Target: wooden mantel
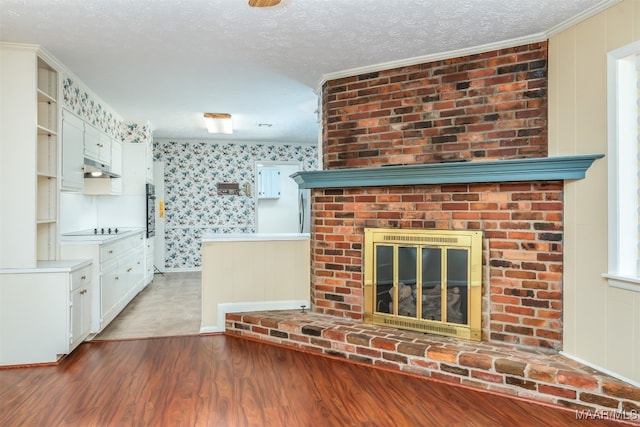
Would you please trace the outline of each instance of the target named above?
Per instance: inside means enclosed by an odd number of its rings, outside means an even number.
[[[291,176],[301,189],[341,187],[361,187],[407,185],[465,183],[495,182],[537,181],[584,179],[587,170],[596,159],[603,158],[604,154],[579,155],[490,161],[478,161],[416,165],[397,165],[384,167],[339,169],[295,172]]]

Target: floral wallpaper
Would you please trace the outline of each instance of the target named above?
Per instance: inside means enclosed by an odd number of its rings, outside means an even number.
[[[254,189],[254,161],[302,161],[304,171],[318,169],[317,146],[275,144],[240,144],[200,142],[155,141],[154,146],[154,161],[164,161],[165,211],[165,268],[170,269],[195,269],[201,266],[200,238],[206,233],[244,233],[255,232],[255,203],[251,192],[248,196],[242,189],[247,182]],[[217,195],[217,183],[238,183],[241,189],[240,195]]]
[[[131,143],[152,143],[153,139],[153,134],[152,129],[149,124],[141,125],[134,123],[124,123],[111,113],[87,91],[66,75],[63,79],[63,107],[73,112],[86,121],[100,130],[121,141]]]
[[[63,107],[73,112],[90,124],[96,127],[100,130],[119,140],[123,140],[123,123],[110,112],[87,91],[66,75],[63,79]]]
[[[143,143],[147,142],[152,143],[153,139],[153,133],[151,128],[149,124],[141,125],[135,123],[123,124],[124,129],[122,139],[124,142],[131,143]]]
[[[218,196],[216,183],[239,183],[241,190],[246,182],[254,189],[254,161],[300,161],[305,171],[318,169],[318,155],[316,146],[283,144],[242,144],[168,141],[154,143],[154,160],[165,162],[165,265],[166,269],[183,270],[199,269],[201,264],[200,240],[204,234],[211,233],[255,232],[255,202],[251,194]],[[124,123],[80,84],[67,75],[63,77],[63,107],[73,112],[102,131],[121,141],[131,143],[152,143],[153,133],[149,124]]]

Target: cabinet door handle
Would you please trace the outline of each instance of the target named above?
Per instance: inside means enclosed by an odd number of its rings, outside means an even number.
[[[116,275],[115,280],[119,280],[119,276],[117,276]]]
[[[86,280],[86,275],[82,275],[81,278],[81,280],[84,280],[82,281]]]
[[[127,272],[133,271],[132,270],[131,266],[130,268],[127,269]]]
[[[109,254],[113,254],[113,250],[109,250],[108,254],[109,252]]]

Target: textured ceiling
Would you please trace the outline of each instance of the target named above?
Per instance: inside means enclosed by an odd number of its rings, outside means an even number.
[[[316,143],[318,138],[316,89],[323,76],[336,75],[342,71],[411,58],[440,54],[504,41],[530,37],[542,38],[559,25],[578,17],[584,17],[618,0],[283,0],[278,6],[265,9],[250,8],[244,0],[0,0],[0,41],[41,44],[126,121],[151,122],[156,137],[248,141]],[[231,113],[234,117],[235,134],[220,136],[208,135],[200,115],[205,111]]]

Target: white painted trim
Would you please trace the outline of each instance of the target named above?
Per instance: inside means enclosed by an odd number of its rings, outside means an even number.
[[[199,332],[200,334],[204,334],[215,333],[224,332],[224,328],[214,327],[206,326],[208,327],[201,327]]]
[[[450,51],[437,53],[394,61],[339,71],[322,75],[318,85],[317,93],[321,96],[321,88],[326,81],[390,69],[448,59],[476,54],[544,41],[557,34],[609,8],[623,0],[605,0],[600,3],[569,19],[544,32],[507,40]]]
[[[314,146],[317,142],[298,142],[276,141],[261,142],[254,140],[228,140],[216,138],[153,138],[154,143],[206,143],[226,145],[240,145],[238,144],[260,146],[273,145],[305,146]]]
[[[606,273],[601,276],[607,278],[609,286],[630,291],[636,292],[640,292],[640,280],[639,278],[619,276]]]
[[[628,132],[621,133],[620,129],[626,125],[633,125],[635,118],[626,116],[629,112],[619,106],[629,99],[623,98],[631,94],[620,90],[620,80],[637,79],[636,66],[623,61],[627,56],[640,54],[640,39],[607,53],[607,114],[608,132],[607,136],[608,198],[608,272],[603,274],[608,280],[610,286],[628,290],[635,291],[640,281],[636,268],[636,277],[632,277],[632,265],[637,263],[637,248],[632,251],[627,250],[630,244],[631,234],[625,234],[624,227],[635,220],[623,215],[635,211],[635,205],[620,192],[630,183],[621,181],[625,173],[634,170],[637,166],[625,162],[636,157],[626,150],[620,151],[620,144],[626,142],[626,138],[631,136]]]
[[[164,273],[187,272],[202,272],[201,267],[193,267],[191,268],[166,268],[161,272]],[[155,274],[159,274],[161,273],[157,273]]]
[[[578,24],[583,21],[592,17],[605,10],[622,1],[623,0],[605,0],[600,3],[567,20],[557,25],[546,31],[547,38],[550,38]]]
[[[636,387],[640,387],[640,382],[637,382],[623,376],[592,363],[562,351],[559,352],[562,356],[575,361],[581,364],[588,366],[601,372],[605,374],[615,378],[632,385]]]
[[[86,91],[95,101],[103,107],[105,111],[112,114],[116,119],[122,123],[126,123],[122,116],[118,113],[107,103],[94,92],[78,77],[65,65],[45,49],[40,47],[39,51],[44,60],[54,64],[50,64],[57,68],[60,73],[65,77],[71,78],[74,82],[76,84]],[[62,87],[60,93],[60,105],[64,107],[64,101],[62,97]]]
[[[225,325],[225,317],[227,313],[232,313],[258,311],[281,310],[285,310],[300,309],[302,305],[306,305],[307,310],[310,306],[309,301],[303,300],[283,300],[279,301],[242,302],[226,303],[221,303],[217,305],[218,309],[217,314],[217,325]],[[203,329],[211,329],[224,330],[224,326],[218,326],[216,327],[212,327],[200,328]]]
[[[38,53],[47,52],[42,49],[41,45],[37,44],[17,43],[0,41],[0,48],[5,49],[19,50],[30,51],[34,53]]]
[[[442,60],[483,53],[496,50],[545,41],[548,36],[544,33],[539,33],[528,36],[487,44],[445,52],[438,53],[383,63],[366,66],[325,74],[320,79],[319,88],[327,81],[347,77],[385,70]]]

